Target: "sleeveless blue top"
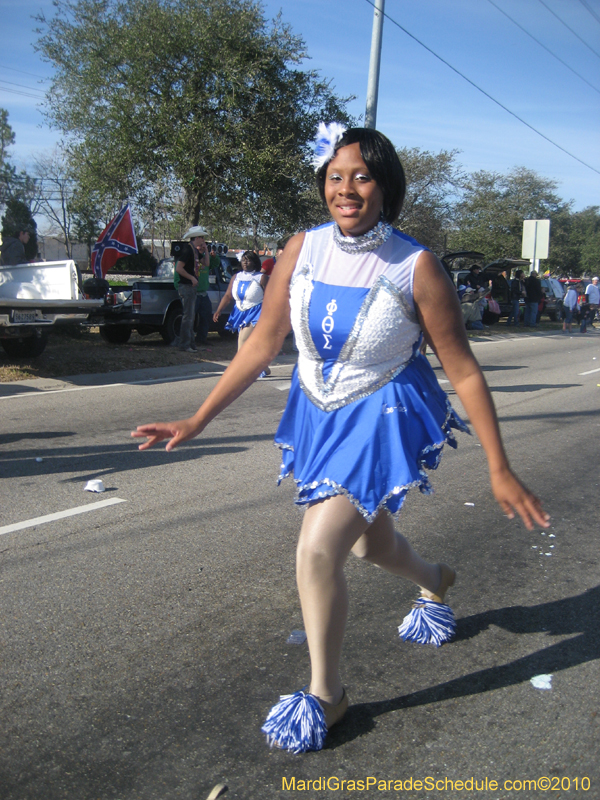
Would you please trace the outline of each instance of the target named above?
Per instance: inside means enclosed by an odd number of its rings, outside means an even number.
[[[436,468],[445,442],[457,446],[450,428],[469,430],[452,409],[426,358],[418,353],[422,334],[414,309],[413,282],[416,260],[426,248],[397,230],[377,249],[361,254],[346,253],[335,244],[332,223],[307,231],[290,284],[291,318],[299,353],[287,405],[274,440],[283,452],[280,479],[293,474],[298,490],[298,504],[309,503],[337,494],[345,494],[367,520],[372,522],[383,507],[397,514],[409,489],[417,485],[424,494],[432,491],[425,468]]]

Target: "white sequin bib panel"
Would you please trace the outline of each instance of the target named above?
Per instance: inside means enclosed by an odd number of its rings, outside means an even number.
[[[237,308],[241,311],[246,311],[263,302],[264,292],[260,284],[262,273],[249,273],[239,272],[234,277],[234,284],[232,292]]]
[[[298,364],[298,377],[304,393],[322,411],[332,411],[373,393],[397,375],[411,359],[421,332],[414,310],[413,293],[413,278],[416,259],[426,249],[414,240],[396,231],[376,250],[357,255],[343,252],[334,244],[332,223],[306,232],[290,287],[291,318],[299,351]],[[323,374],[323,361],[314,344],[309,323],[311,297],[315,281],[331,286],[334,292],[335,286],[360,288],[369,290],[355,318],[348,336],[326,380]],[[326,316],[323,321],[323,331],[332,324]]]

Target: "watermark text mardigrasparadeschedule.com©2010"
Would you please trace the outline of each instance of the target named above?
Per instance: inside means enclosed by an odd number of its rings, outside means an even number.
[[[418,780],[412,777],[404,779],[384,779],[371,776],[354,779],[338,778],[334,776],[311,779],[299,779],[283,776],[282,781],[282,791],[300,792],[305,791],[319,792],[354,791],[395,791],[412,792],[431,791],[446,792],[450,791],[485,792],[503,790],[517,794],[523,791],[563,791],[588,792],[591,788],[591,780],[587,777],[550,777],[544,776],[533,779],[525,778],[512,778],[504,780],[468,777],[464,779],[436,778],[429,776]]]

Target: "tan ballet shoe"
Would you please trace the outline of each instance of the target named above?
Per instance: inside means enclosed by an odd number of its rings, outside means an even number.
[[[432,592],[420,586],[421,596],[434,602],[442,603],[443,605],[446,592],[455,584],[456,572],[445,564],[439,564],[441,575],[440,583],[435,593]]]
[[[324,713],[325,717],[326,726],[328,730],[334,725],[338,723],[344,716],[348,708],[349,703],[347,694],[345,688],[343,688],[343,694],[341,699],[338,704],[334,705],[326,702],[315,696]]]

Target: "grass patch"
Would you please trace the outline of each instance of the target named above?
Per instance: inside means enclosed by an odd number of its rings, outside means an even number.
[[[8,357],[4,350],[0,348],[0,382],[10,382],[35,378],[62,378],[83,374],[106,373],[147,368],[174,366],[204,361],[230,361],[237,350],[237,339],[221,340],[216,332],[209,334],[210,343],[196,354],[180,352],[177,348],[167,346],[158,333],[143,337],[134,331],[129,342],[124,345],[109,345],[101,338],[98,328],[82,329],[57,329],[51,333],[45,351],[37,358],[15,360]]]

